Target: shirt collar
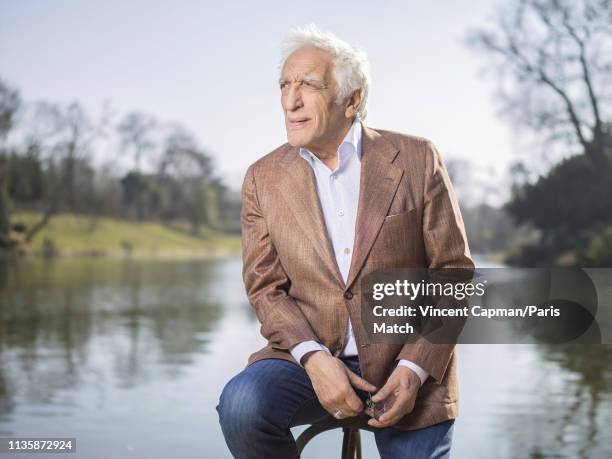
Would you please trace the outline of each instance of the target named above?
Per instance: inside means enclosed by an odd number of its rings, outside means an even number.
[[[362,152],[362,131],[361,122],[357,116],[338,149],[339,159],[338,170],[343,166],[353,153],[356,153],[359,160],[361,160]],[[317,161],[321,162],[320,159],[306,148],[300,147],[299,154],[312,165]]]

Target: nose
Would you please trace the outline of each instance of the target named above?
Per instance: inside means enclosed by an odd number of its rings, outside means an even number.
[[[302,107],[303,103],[301,95],[301,90],[299,86],[300,85],[290,84],[284,97],[284,106],[287,111],[294,111]]]

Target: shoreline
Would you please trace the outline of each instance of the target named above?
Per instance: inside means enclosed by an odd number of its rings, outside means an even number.
[[[197,234],[191,234],[188,222],[178,220],[169,222],[147,221],[134,221],[102,216],[92,216],[70,213],[57,213],[32,241],[24,242],[24,232],[11,232],[12,247],[0,251],[0,260],[25,259],[94,258],[124,259],[217,259],[241,255],[241,239],[240,234],[225,232],[202,225]],[[18,224],[25,228],[32,227],[40,218],[40,214],[35,212],[17,211],[11,218],[14,224]]]
[[[174,260],[228,259],[242,256],[240,250],[216,249],[187,250],[183,249],[171,250],[173,249],[155,251],[145,250],[137,250],[127,253],[123,250],[110,250],[102,251],[98,250],[72,251],[59,251],[50,255],[40,251],[0,252],[0,261],[10,262],[16,260],[31,260],[35,259],[42,260],[73,259],[118,259],[127,260],[131,259],[138,260]]]

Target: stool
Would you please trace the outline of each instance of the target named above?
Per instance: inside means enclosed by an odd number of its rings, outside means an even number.
[[[368,425],[366,420],[357,416],[351,418],[341,419],[327,418],[320,422],[314,424],[309,427],[300,435],[296,441],[298,451],[300,455],[309,441],[317,435],[326,431],[338,428],[343,428],[343,439],[341,459],[361,459],[361,441],[359,429],[362,429],[374,432],[376,429]]]

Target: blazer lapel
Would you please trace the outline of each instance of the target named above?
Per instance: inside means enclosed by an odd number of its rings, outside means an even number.
[[[355,243],[346,288],[350,288],[362,266],[373,244],[385,218],[403,174],[403,170],[392,163],[398,152],[397,147],[386,140],[377,132],[362,125],[362,154],[359,201],[355,231]]]
[[[335,259],[333,248],[326,227],[316,187],[316,179],[311,167],[307,163],[299,154],[299,149],[295,147],[290,147],[281,162],[285,169],[285,174],[281,175],[279,183],[280,195],[293,213],[298,224],[306,235],[312,242],[316,250],[341,286],[344,287],[344,282]]]
[[[335,259],[333,248],[326,228],[321,207],[316,188],[316,181],[312,169],[299,154],[299,148],[289,147],[281,162],[286,172],[281,175],[279,182],[280,195],[294,215],[298,224],[309,239],[326,265],[333,274],[337,282],[346,289],[350,287],[356,278],[375,240],[389,208],[404,171],[392,163],[398,152],[397,147],[386,140],[375,131],[362,125],[362,153],[359,200],[356,224],[354,249],[346,285],[344,282]]]

